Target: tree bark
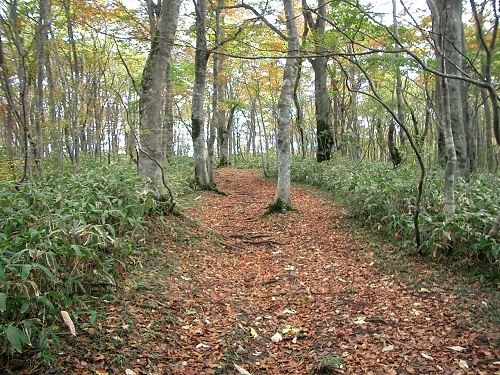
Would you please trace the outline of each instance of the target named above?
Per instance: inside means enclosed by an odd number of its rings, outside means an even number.
[[[196,22],[196,41],[195,64],[195,79],[192,97],[192,112],[191,116],[192,128],[192,136],[195,167],[195,183],[203,189],[207,188],[211,185],[207,167],[207,151],[205,135],[204,108],[204,96],[206,79],[207,65],[209,54],[207,50],[206,31],[206,0],[199,0],[195,2]]]
[[[446,47],[448,43],[445,31],[447,26],[441,19],[443,15],[442,10],[433,0],[427,0],[433,19],[433,30],[435,38],[435,46],[436,56],[438,60],[438,71],[444,75],[437,78],[439,83],[440,92],[439,93],[439,112],[438,116],[443,133],[446,153],[445,168],[444,174],[445,202],[444,212],[452,215],[455,211],[455,187],[457,175],[457,154],[456,150],[452,124],[451,97],[451,92],[457,93],[449,88],[449,80],[446,76],[449,63],[447,59],[447,49]]]
[[[309,28],[314,32],[316,57],[309,59],[313,68],[315,76],[315,103],[316,125],[317,150],[316,155],[317,162],[328,161],[331,157],[331,153],[334,141],[331,126],[331,106],[330,99],[327,87],[327,63],[328,59],[325,55],[325,50],[323,38],[325,33],[325,25],[327,2],[326,0],[318,0],[317,15],[316,20],[314,21],[309,8],[305,0],[303,0],[303,13]]]
[[[278,103],[277,155],[277,161],[278,179],[276,192],[269,211],[278,211],[291,208],[291,200],[290,191],[291,187],[290,164],[290,130],[293,89],[294,84],[297,73],[299,53],[299,38],[295,18],[293,0],[283,0],[285,12],[288,37],[287,38],[288,46],[287,59],[284,71],[283,82]]]
[[[427,0],[430,5],[433,21],[433,28],[436,47],[439,55],[438,58],[443,60],[443,67],[447,74],[459,76],[463,76],[463,49],[462,0]],[[442,99],[446,95],[448,98],[450,108],[457,109],[449,112],[452,129],[453,140],[457,161],[456,178],[461,177],[467,180],[470,176],[470,167],[465,129],[464,112],[459,108],[463,108],[464,104],[468,105],[468,98],[462,82],[457,79],[447,79],[444,85],[442,78],[436,77],[440,84],[437,87],[437,94]],[[446,118],[448,109],[443,104],[437,106],[438,113],[438,117]],[[449,157],[448,153],[449,149],[445,144],[445,158]],[[445,127],[442,132],[446,132]],[[447,137],[445,133],[445,142]]]
[[[19,23],[17,2],[11,2],[8,9],[12,24],[11,29],[12,34],[11,37],[18,55],[14,57],[14,62],[17,66],[16,76],[15,79],[18,83],[19,91],[18,97],[16,97],[10,86],[11,79],[8,72],[5,58],[2,39],[0,33],[0,70],[2,73],[1,82],[6,97],[9,110],[14,116],[21,130],[21,141],[20,145],[22,157],[24,161],[24,166],[23,175],[20,181],[31,180],[31,170],[32,158],[29,147],[30,137],[30,123],[28,98],[29,94],[28,73],[28,68],[26,64],[26,52],[24,44],[24,40],[21,35],[21,29]]]
[[[162,97],[164,90],[165,77],[170,59],[178,21],[179,14],[180,0],[169,0],[163,2],[155,32],[152,40],[150,53],[143,71],[140,101],[140,124],[139,175],[150,179],[158,190],[159,198],[163,200],[166,194],[165,187],[162,180],[161,169],[162,158],[161,145],[161,127]]]
[[[219,94],[221,94],[219,78],[219,73],[222,72],[222,63],[219,58],[218,49],[214,53],[212,60],[213,64],[212,107],[212,119],[210,123],[210,126],[208,142],[208,169],[209,179],[212,184],[214,183],[215,146],[216,137],[219,131],[219,111],[223,109],[219,107],[219,100],[220,102]],[[216,9],[215,10],[215,31],[214,42],[217,47],[219,45],[221,38],[221,14],[224,3],[224,0],[218,0]],[[220,151],[220,135],[217,139],[217,146]]]
[[[398,120],[401,124],[406,125],[403,101],[401,72],[400,68],[399,63],[397,63],[396,70],[396,87],[397,109],[397,114]],[[393,165],[397,166],[402,163],[402,157],[399,150],[396,145],[394,134],[396,129],[392,120],[389,126],[388,145],[389,151]],[[394,34],[396,38],[399,38],[399,34],[397,18],[397,11],[396,0],[392,0],[393,10],[393,22]],[[405,139],[403,131],[400,131],[400,136],[401,143],[402,145]],[[395,46],[397,49],[397,42]]]
[[[171,162],[173,158],[174,154],[173,143],[174,124],[173,109],[173,81],[171,76],[170,61],[167,66],[166,79],[166,86],[164,102],[164,114],[162,130],[162,159],[165,160],[166,159]]]
[[[44,121],[44,89],[43,89],[45,77],[45,46],[48,35],[50,19],[50,2],[47,0],[39,0],[39,15],[37,28],[35,38],[37,69],[34,104],[34,121],[35,133],[33,141],[34,154],[35,164],[40,165],[39,162],[43,155],[42,124]]]

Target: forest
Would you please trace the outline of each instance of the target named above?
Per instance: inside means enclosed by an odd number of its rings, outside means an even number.
[[[499,301],[500,263],[500,206],[498,178],[500,159],[500,54],[497,40],[500,6],[496,0],[361,1],[357,0],[4,0],[0,4],[0,374],[34,374],[336,374],[490,374],[500,370]]]

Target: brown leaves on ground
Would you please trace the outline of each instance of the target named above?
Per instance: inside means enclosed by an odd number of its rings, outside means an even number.
[[[158,247],[148,258],[135,257],[136,271],[128,275],[120,300],[104,303],[105,319],[95,326],[80,324],[78,337],[70,337],[61,347],[58,365],[66,373],[96,374],[315,374],[499,374],[498,327],[471,319],[474,311],[492,308],[488,299],[470,290],[460,297],[451,283],[426,282],[433,271],[409,259],[408,267],[417,269],[420,277],[411,287],[403,283],[388,270],[375,266],[369,243],[355,239],[341,209],[325,196],[307,187],[294,187],[292,192],[294,211],[261,218],[274,193],[275,182],[258,177],[258,173],[227,168],[216,171],[218,186],[227,196],[208,192],[199,194],[189,215],[202,225],[195,225],[186,219],[158,222],[157,239],[148,239]],[[471,303],[460,307],[465,299]]]

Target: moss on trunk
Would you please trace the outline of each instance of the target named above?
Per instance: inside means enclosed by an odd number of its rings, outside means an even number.
[[[263,217],[265,217],[271,215],[275,213],[284,213],[288,211],[292,211],[293,209],[292,207],[280,199],[278,199],[278,200],[269,205],[263,215]]]

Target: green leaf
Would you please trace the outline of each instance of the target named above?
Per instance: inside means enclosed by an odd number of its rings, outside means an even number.
[[[92,310],[92,311],[87,312],[89,313],[89,320],[92,325],[95,325],[97,318],[97,312]]]
[[[21,279],[22,281],[26,281],[30,273],[33,266],[31,264],[27,264],[22,266],[22,272]]]
[[[6,303],[6,297],[7,299],[6,293],[2,293],[4,292],[0,293],[0,312],[3,313],[6,309],[7,308]]]
[[[20,311],[22,314],[26,312],[33,303],[33,301],[31,300],[27,300],[25,301],[24,301],[21,307]]]
[[[71,247],[75,253],[78,259],[82,258],[82,253],[79,246],[74,244],[72,245],[71,246]]]
[[[38,301],[48,307],[50,311],[55,311],[55,308],[53,304],[47,298],[43,296],[39,296],[38,299]]]
[[[40,264],[36,263],[33,265],[38,268],[44,273],[47,274],[45,275],[51,279],[49,280],[55,281],[55,278],[51,271],[46,267]]]
[[[10,343],[14,348],[16,350],[20,353],[22,353],[22,348],[23,344],[29,344],[29,338],[25,335],[23,331],[16,327],[14,327],[9,325],[4,327],[4,332],[6,335]]]

